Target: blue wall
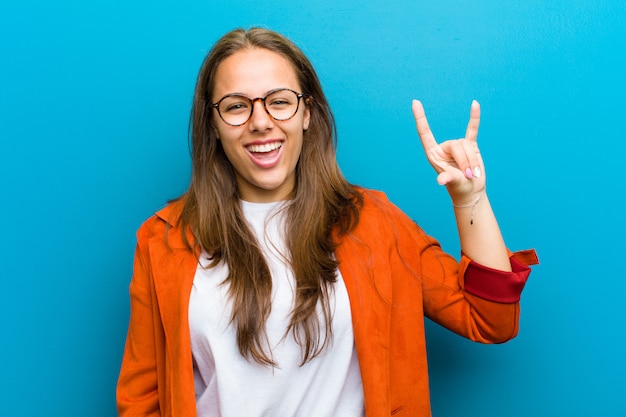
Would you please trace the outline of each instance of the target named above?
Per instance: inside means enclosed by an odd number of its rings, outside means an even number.
[[[623,270],[624,204],[626,3],[620,0],[426,1],[363,2],[339,0],[292,2],[148,1],[4,0],[0,6],[0,162],[2,226],[0,316],[2,321],[0,414],[7,416],[113,416],[115,387],[128,319],[128,289],[137,226],[167,200],[184,192],[188,180],[187,121],[195,75],[207,50],[222,33],[237,26],[263,25],[284,33],[299,43],[315,64],[337,116],[341,167],[352,182],[383,190],[452,253],[459,253],[450,203],[423,156],[411,118],[410,99],[421,98],[439,140],[463,135],[471,99],[478,98],[484,111],[479,139],[487,165],[489,193],[510,248],[536,247],[541,258],[524,293],[520,335],[505,346],[478,346],[429,324],[428,329],[434,416],[626,416],[624,346],[626,275]]]

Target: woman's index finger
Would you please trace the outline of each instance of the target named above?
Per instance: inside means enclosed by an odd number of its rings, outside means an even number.
[[[416,124],[418,135],[425,150],[428,150],[438,145],[431,130],[428,123],[422,103],[418,100],[413,100],[412,105],[412,109]]]

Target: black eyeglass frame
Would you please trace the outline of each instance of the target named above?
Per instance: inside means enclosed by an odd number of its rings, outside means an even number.
[[[241,94],[234,93],[226,95],[216,102],[211,104],[210,107],[216,109],[220,118],[227,124],[230,126],[236,127],[244,125],[249,121],[252,116],[254,109],[254,105],[258,100],[262,101],[264,110],[273,120],[282,121],[290,120],[292,118],[298,113],[299,109],[300,100],[309,96],[301,92],[300,93],[288,88],[278,88],[268,92],[264,97],[251,98]],[[266,105],[266,98],[280,91],[288,91],[292,92],[296,95],[297,101],[295,110],[293,114],[287,118],[276,118],[271,114]],[[250,103],[250,113],[245,121],[239,124],[232,124],[225,120],[220,111],[219,106],[222,101],[231,97],[239,97],[247,99]]]

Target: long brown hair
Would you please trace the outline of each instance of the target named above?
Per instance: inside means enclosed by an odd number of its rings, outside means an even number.
[[[229,274],[226,280],[232,305],[231,323],[237,326],[237,344],[242,355],[264,365],[277,366],[269,350],[265,324],[271,309],[272,277],[261,250],[243,215],[233,167],[226,156],[211,124],[215,114],[211,106],[215,74],[220,63],[237,51],[248,48],[263,48],[280,54],[293,65],[311,115],[309,127],[304,133],[302,152],[296,168],[296,185],[286,210],[286,240],[288,255],[296,282],[295,304],[288,329],[302,349],[302,364],[319,355],[332,340],[330,300],[331,284],[335,282],[338,264],[334,257],[338,237],[349,232],[357,223],[362,200],[360,195],[344,178],[336,162],[336,136],[334,119],[313,66],[300,49],[284,36],[265,29],[254,28],[249,30],[237,29],[226,34],[215,44],[204,61],[197,80],[190,123],[192,162],[192,175],[189,189],[183,197],[182,227],[190,227],[197,245],[211,256],[210,267],[224,261],[228,266]],[[318,316],[318,304],[322,313],[323,324]]]

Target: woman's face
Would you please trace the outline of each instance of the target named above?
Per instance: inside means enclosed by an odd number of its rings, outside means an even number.
[[[252,115],[246,123],[240,126],[232,126],[225,123],[214,108],[213,124],[226,155],[234,168],[240,197],[244,200],[254,202],[268,202],[288,199],[295,186],[295,168],[300,156],[303,142],[303,133],[308,127],[310,119],[310,112],[303,98],[296,114],[290,120],[276,121],[266,112],[261,100],[254,102]],[[252,98],[264,97],[270,92],[279,88],[287,88],[302,93],[294,68],[283,56],[266,49],[257,48],[238,51],[226,59],[218,66],[214,80],[213,102],[217,102],[226,95],[236,93]]]

